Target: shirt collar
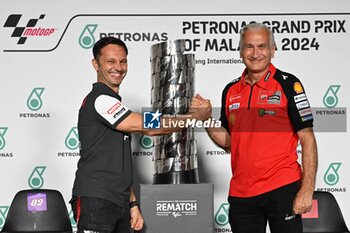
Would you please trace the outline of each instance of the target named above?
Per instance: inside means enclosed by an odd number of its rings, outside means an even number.
[[[266,87],[269,82],[269,81],[274,76],[276,72],[276,68],[275,67],[271,62],[269,68],[267,71],[254,85],[257,85],[265,89],[267,89]],[[245,77],[247,73],[247,69],[245,69],[242,74],[241,79],[241,83],[242,87],[246,86],[247,85],[251,85],[246,81]]]
[[[116,97],[117,98],[121,101],[121,99],[122,99],[120,95],[112,90],[109,86],[104,83],[100,82],[97,82],[93,83],[93,88],[102,89],[107,93],[112,96]]]

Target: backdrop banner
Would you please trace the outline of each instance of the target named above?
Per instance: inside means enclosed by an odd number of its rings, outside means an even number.
[[[198,93],[212,101],[214,118],[218,120],[221,104],[221,93],[227,84],[241,75],[245,67],[238,52],[239,32],[243,26],[254,21],[263,22],[274,32],[277,50],[272,62],[278,69],[294,74],[303,84],[315,118],[315,133],[318,144],[319,164],[315,189],[332,192],[339,203],[346,222],[350,225],[350,201],[349,197],[350,175],[349,145],[350,139],[347,111],[350,101],[349,95],[350,83],[348,72],[350,57],[350,2],[341,1],[330,5],[328,1],[292,2],[282,4],[277,0],[255,3],[243,2],[238,5],[231,1],[207,3],[183,0],[170,6],[158,0],[135,4],[110,1],[93,5],[85,1],[46,1],[36,0],[30,3],[22,0],[4,0],[0,8],[1,35],[0,52],[1,69],[0,86],[0,169],[1,173],[0,212],[0,230],[3,225],[13,197],[20,189],[37,188],[57,189],[62,192],[72,217],[69,202],[79,154],[79,137],[77,129],[78,112],[84,97],[91,89],[92,83],[96,82],[96,73],[91,64],[92,57],[92,47],[99,38],[113,36],[124,40],[129,49],[128,60],[129,71],[120,88],[123,104],[133,111],[142,113],[143,109],[152,109],[152,73],[150,62],[152,45],[169,41],[184,40],[184,54],[193,54],[196,69],[194,94]],[[228,222],[228,210],[227,195],[231,176],[230,155],[215,145],[204,130],[196,129],[194,133],[196,146],[196,161],[200,183],[213,184],[213,212],[214,232],[231,232]],[[154,166],[153,159],[158,141],[151,137],[135,134],[132,141],[135,191],[139,197],[140,186],[153,184]],[[297,149],[301,164],[301,145]],[[72,218],[72,225],[76,230],[76,224]]]

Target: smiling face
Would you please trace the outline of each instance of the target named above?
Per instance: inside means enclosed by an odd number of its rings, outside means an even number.
[[[257,28],[255,29],[251,29],[245,32],[243,36],[242,46],[241,50],[240,55],[247,69],[249,78],[255,81],[259,81],[255,79],[259,79],[268,71],[269,67],[271,61],[274,56],[275,48],[270,41],[270,37],[269,33],[266,29],[262,28]]]
[[[93,66],[97,72],[98,78],[98,82],[104,83],[112,89],[118,94],[120,84],[121,84],[127,73],[128,68],[127,59],[127,54],[125,50],[122,46],[114,44],[109,44],[101,49],[99,56],[95,59],[92,60]]]

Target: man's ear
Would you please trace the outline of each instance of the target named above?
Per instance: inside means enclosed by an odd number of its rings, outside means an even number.
[[[271,52],[271,58],[274,58],[274,56],[276,49],[276,45],[274,45]]]
[[[92,64],[94,68],[96,71],[97,73],[98,71],[98,65],[99,67],[98,62],[96,59],[92,59]]]

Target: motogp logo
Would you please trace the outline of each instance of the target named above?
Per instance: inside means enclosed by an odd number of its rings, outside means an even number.
[[[11,37],[18,38],[19,38],[17,44],[23,45],[26,41],[28,37],[44,37],[52,35],[56,30],[55,28],[48,28],[36,27],[38,21],[44,19],[45,15],[46,14],[42,14],[37,18],[29,19],[25,26],[19,26],[18,24],[22,16],[21,14],[13,14],[9,15],[3,27],[6,28],[14,28]]]

